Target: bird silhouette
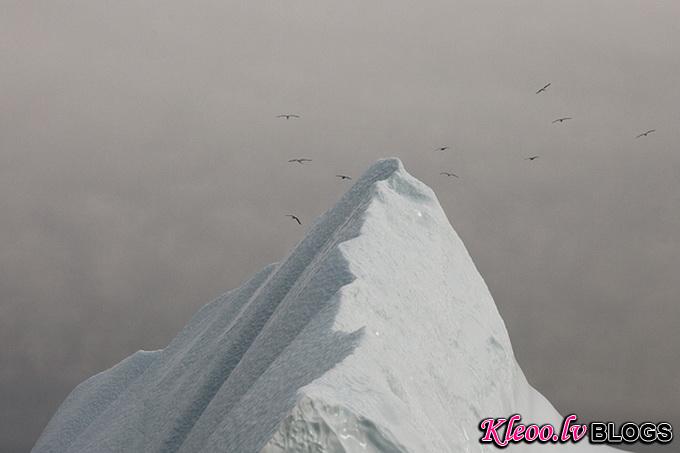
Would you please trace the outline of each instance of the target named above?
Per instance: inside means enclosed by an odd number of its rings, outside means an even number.
[[[450,146],[446,145],[447,146],[442,146],[435,149],[435,151],[444,151],[450,148]]]
[[[651,133],[655,132],[656,130],[654,129],[652,129],[640,134],[635,137],[636,139],[642,137],[646,137]]]
[[[278,117],[276,118],[286,118],[284,119],[289,120],[292,118],[299,119],[300,117],[300,115],[294,114],[281,114],[276,116]]]
[[[338,177],[342,180],[349,180],[353,179],[351,177],[346,175],[339,174],[334,176]]]
[[[302,224],[300,220],[296,215],[288,214],[286,216],[291,218],[297,222],[300,226]]]
[[[570,117],[561,117],[563,118],[559,118],[552,121],[553,124],[558,123],[562,123],[569,120],[574,119]]]
[[[546,85],[541,88],[537,91],[536,90],[536,94],[539,94],[544,92],[548,89],[547,88],[551,86],[551,83],[547,83]]]
[[[303,158],[298,158],[294,159],[292,159],[288,160],[289,163],[298,162],[296,163],[302,164],[305,162],[309,162],[313,161],[311,159]]]
[[[525,158],[525,160],[529,160],[532,161],[539,158],[540,156],[535,155],[537,156],[532,156]]]
[[[440,175],[444,175],[448,177],[452,177],[459,178],[459,176],[453,173],[449,172],[440,172]]]

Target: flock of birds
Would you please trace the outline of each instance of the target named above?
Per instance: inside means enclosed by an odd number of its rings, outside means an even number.
[[[302,118],[299,114],[286,113],[284,114],[277,115],[277,118],[288,120]],[[289,163],[296,163],[301,165],[312,161],[312,159],[304,158],[296,158],[288,160]],[[561,124],[574,119],[571,117],[565,116],[553,120],[551,124]],[[637,139],[648,136],[656,131],[656,129],[650,129],[635,136],[635,139]],[[552,84],[550,81],[534,93],[538,95],[545,93]],[[448,177],[452,177],[459,178],[458,174],[448,171],[441,171],[440,175]],[[291,214],[286,214],[286,216],[297,222],[299,225],[303,225],[300,219],[297,215]],[[435,151],[445,151],[451,148],[448,144],[435,148]],[[336,177],[342,180],[352,180],[350,176],[342,174],[337,174]],[[525,158],[524,160],[533,161],[541,157],[537,155],[533,155]]]

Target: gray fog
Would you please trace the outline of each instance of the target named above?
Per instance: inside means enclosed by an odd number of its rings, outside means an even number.
[[[280,1],[0,0],[0,451],[27,452],[55,410],[75,385],[139,349],[162,349],[199,307],[284,255],[301,239],[310,221],[333,205],[350,183],[334,177],[338,173],[356,176],[379,157],[400,156],[409,172],[432,187],[487,282],[505,320],[518,360],[530,382],[564,413],[575,412],[581,420],[670,421],[680,428],[680,148],[680,3],[676,0],[357,1],[292,0]],[[299,113],[300,119],[275,118],[280,113]],[[313,159],[303,165],[286,162],[293,158]],[[672,451],[672,445],[636,451]],[[458,174],[460,179],[441,176],[442,170]],[[284,215],[298,214],[302,227]],[[553,125],[558,117],[574,119]],[[657,132],[635,139],[650,128]]]

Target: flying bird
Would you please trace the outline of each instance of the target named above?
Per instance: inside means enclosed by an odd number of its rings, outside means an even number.
[[[536,94],[539,94],[544,92],[548,89],[547,88],[551,86],[551,83],[547,83],[546,85],[541,88],[537,91],[536,90]]]
[[[655,129],[650,129],[652,130],[649,130],[636,136],[635,138],[645,137],[652,133],[656,131]]]
[[[334,176],[338,177],[342,180],[349,180],[353,179],[351,177],[346,175],[339,174]]]
[[[442,146],[435,149],[435,151],[444,151],[450,148],[450,146],[446,145],[447,146]]]
[[[449,172],[441,172],[440,175],[444,175],[448,177],[452,177],[459,178],[459,176],[453,173]]]
[[[289,163],[298,162],[296,163],[302,164],[305,162],[309,162],[313,161],[311,159],[303,158],[298,158],[294,159],[292,159],[288,160]]]
[[[541,156],[536,155],[535,156],[531,156],[524,159],[527,160],[528,160],[532,161],[539,158]]]
[[[278,117],[276,118],[286,118],[284,119],[289,120],[292,118],[299,119],[300,117],[300,115],[294,114],[281,114],[276,116]]]
[[[300,226],[302,224],[300,220],[296,215],[288,214],[286,216],[291,218],[297,222]]]
[[[562,122],[570,120],[573,118],[569,117],[561,117],[563,118],[559,118],[552,121],[553,124],[558,123],[564,123]]]

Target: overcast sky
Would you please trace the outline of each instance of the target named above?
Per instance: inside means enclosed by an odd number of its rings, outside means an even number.
[[[349,185],[333,176],[338,172],[356,176],[378,157],[399,156],[410,173],[432,186],[487,282],[508,327],[517,357],[529,380],[563,412],[575,412],[584,419],[672,421],[680,430],[680,88],[680,3],[676,0],[462,1],[440,0],[343,1],[307,0],[272,1],[84,0],[62,1],[0,0],[0,451],[23,452],[30,448],[57,407],[75,385],[137,350],[163,348],[200,306],[282,256],[304,235],[305,226],[334,203]],[[286,121],[274,117],[281,112],[301,113],[302,119]],[[287,164],[292,157],[312,158],[309,166]],[[297,213],[306,225],[299,227],[283,214]],[[575,118],[557,126],[550,122],[561,115]],[[439,176],[444,169],[458,173],[460,179]],[[649,128],[658,131],[638,140],[633,137]],[[550,81],[553,85],[542,95],[533,92]],[[446,153],[432,150],[450,144]]]

